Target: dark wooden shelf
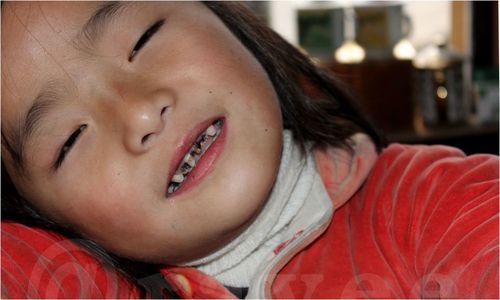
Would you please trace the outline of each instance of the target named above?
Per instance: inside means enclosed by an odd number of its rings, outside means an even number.
[[[387,132],[386,136],[389,142],[396,142],[410,144],[441,144],[448,145],[460,148],[467,154],[484,153],[499,154],[499,128],[498,124],[491,124],[487,125],[458,125],[454,126],[450,125],[432,128],[427,128],[416,131]]]

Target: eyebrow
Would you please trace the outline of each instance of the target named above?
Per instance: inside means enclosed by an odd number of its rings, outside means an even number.
[[[98,41],[106,30],[108,26],[111,22],[119,17],[124,11],[124,9],[130,6],[132,2],[126,1],[106,1],[99,4],[97,8],[92,14],[86,23],[82,27],[82,28],[77,35],[75,41],[78,44],[82,44],[89,45],[93,47],[97,41]]]
[[[32,105],[28,110],[24,119],[24,122],[20,121],[22,125],[12,130],[12,143],[10,143],[9,151],[15,162],[21,169],[24,169],[24,159],[25,145],[34,135],[37,128],[39,128],[40,124],[47,120],[50,110],[60,102],[61,100],[58,95],[54,82],[51,82],[45,86],[35,98]]]

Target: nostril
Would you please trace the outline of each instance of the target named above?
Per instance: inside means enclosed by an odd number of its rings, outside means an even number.
[[[142,144],[144,145],[152,135],[153,134],[148,134],[146,135],[142,138],[141,143]]]
[[[156,118],[146,118],[149,120],[155,120],[153,121],[147,125],[147,128],[150,133],[144,135],[141,140],[141,145],[145,145],[152,140],[155,135],[156,134],[160,132],[164,125],[165,120],[166,116],[165,116],[168,111],[169,106],[164,106],[163,108],[162,106],[160,113],[160,117],[161,121],[159,121],[156,116]]]
[[[168,106],[166,106],[162,108],[161,111],[161,112],[162,117],[167,110]]]

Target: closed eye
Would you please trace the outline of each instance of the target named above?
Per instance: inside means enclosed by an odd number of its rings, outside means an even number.
[[[149,40],[161,27],[164,24],[165,20],[160,20],[155,23],[144,32],[135,45],[128,58],[128,62],[132,62],[134,58],[139,51]]]
[[[61,166],[65,158],[69,151],[70,151],[82,132],[86,129],[87,125],[82,125],[76,130],[75,130],[65,142],[59,151],[58,156],[54,165],[54,168],[57,169]]]

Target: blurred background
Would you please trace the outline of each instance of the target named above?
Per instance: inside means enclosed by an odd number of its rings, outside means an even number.
[[[310,56],[313,61],[329,70],[358,99],[366,113],[370,115],[374,123],[385,132],[390,142],[398,142],[416,144],[445,144],[459,147],[467,153],[499,153],[499,106],[498,1],[360,1],[304,1],[260,1],[247,3],[268,25]]]

